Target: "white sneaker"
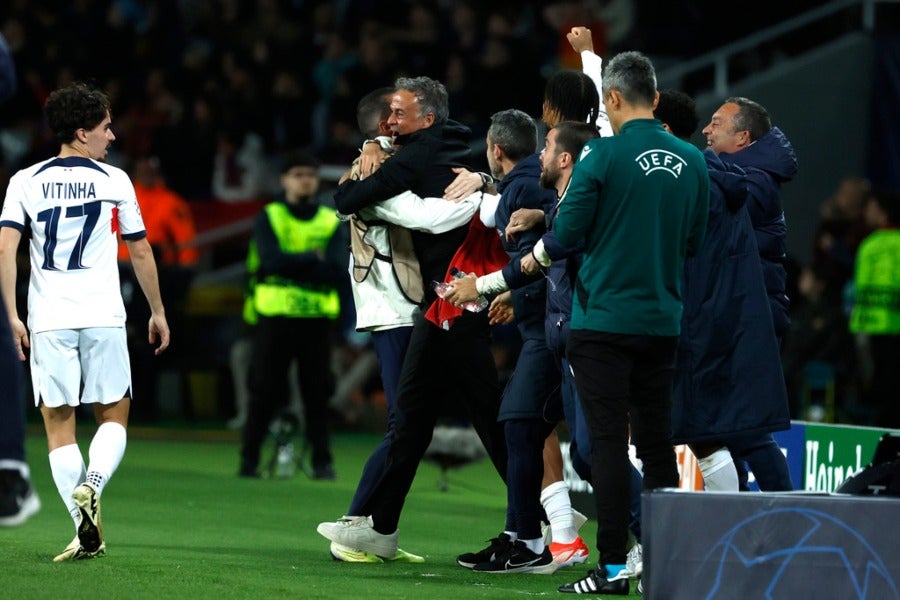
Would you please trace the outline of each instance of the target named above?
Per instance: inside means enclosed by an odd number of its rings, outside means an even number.
[[[397,554],[398,546],[398,531],[391,534],[381,534],[376,531],[371,516],[345,516],[335,522],[323,522],[318,525],[317,532],[324,537],[343,546],[363,552],[368,552],[382,558],[392,558]]]
[[[628,552],[626,556],[626,567],[632,577],[641,577],[643,567],[642,554],[642,545],[639,543],[635,543],[633,547]]]
[[[100,496],[92,485],[86,482],[77,486],[74,490],[72,496],[81,514],[81,520],[78,526],[78,538],[83,549],[89,553],[96,553],[103,545],[103,535],[100,514]]]

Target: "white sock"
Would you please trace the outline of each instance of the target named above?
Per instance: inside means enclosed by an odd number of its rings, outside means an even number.
[[[738,475],[731,455],[728,449],[723,447],[717,450],[705,458],[698,459],[698,464],[704,480],[706,491],[739,491]]]
[[[92,440],[89,450],[89,463],[87,471],[87,480],[96,490],[98,495],[102,495],[103,489],[119,465],[124,455],[127,439],[126,429],[120,423],[108,422],[100,425]]]
[[[545,548],[545,545],[542,538],[537,538],[535,539],[521,540],[529,550],[539,555],[542,554]]]
[[[517,533],[515,532],[508,531],[504,531],[505,534],[510,537],[510,540],[514,542],[518,539],[517,537]]]
[[[73,490],[85,480],[85,467],[82,455],[77,444],[70,444],[56,449],[48,453],[52,476],[61,497],[75,524],[76,528],[80,520],[80,512],[72,496]]]
[[[558,481],[551,484],[542,490],[540,498],[551,527],[553,542],[566,544],[571,543],[577,538],[578,534],[574,526],[572,510],[568,487],[565,481]]]

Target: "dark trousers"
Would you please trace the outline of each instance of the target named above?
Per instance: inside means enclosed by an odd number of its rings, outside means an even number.
[[[745,463],[749,466],[755,477],[761,491],[790,491],[794,489],[791,479],[786,459],[771,434],[767,433],[729,437],[723,441],[737,463]],[[746,469],[740,464],[738,470],[740,479],[741,470],[746,473]],[[746,489],[743,484],[741,489]]]
[[[629,422],[630,416],[631,438],[644,467],[643,490],[678,486],[678,473],[672,441],[671,424],[672,389],[677,337],[667,337],[617,334],[585,330],[572,330],[567,347],[567,355],[574,369],[575,381],[591,436],[592,478],[598,517],[597,545],[600,565],[625,563],[629,514],[630,482],[628,450]]]
[[[873,366],[871,385],[864,395],[864,400],[871,406],[875,413],[874,426],[879,427],[896,429],[900,428],[900,402],[897,397],[900,384],[900,335],[870,335],[869,340],[871,347]]]
[[[453,324],[449,331],[440,329],[420,316],[415,323],[404,363],[397,395],[398,416],[396,429],[390,441],[388,467],[359,514],[372,515],[376,531],[387,534],[396,531],[405,499],[414,479],[419,464],[431,440],[434,428],[442,411],[445,399],[454,404],[462,404],[467,417],[477,432],[498,472],[506,481],[507,455],[502,424],[497,422],[501,393],[494,360],[490,350],[490,328],[485,314],[464,312]]]
[[[565,418],[570,436],[569,454],[574,469],[581,479],[590,483],[592,479],[591,472],[591,456],[590,433],[576,388],[574,377],[570,369],[570,362],[563,357],[559,363],[562,370],[562,395]],[[631,516],[629,527],[637,540],[641,541],[641,496],[643,483],[642,475],[632,463],[630,471],[630,504],[629,508]]]
[[[513,419],[505,422],[505,433],[507,441],[507,451],[509,456],[508,471],[507,499],[508,505],[506,530],[517,532],[517,538],[525,540],[533,540],[541,537],[540,524],[545,515],[540,501],[541,487],[543,476],[543,452],[544,442],[556,424],[532,419]]]
[[[362,509],[387,467],[389,457],[390,441],[393,437],[397,421],[397,390],[403,365],[413,328],[409,325],[388,330],[373,331],[371,335],[375,352],[380,364],[381,377],[387,403],[388,415],[387,431],[383,439],[370,456],[365,464],[347,515],[360,515]]]
[[[329,465],[332,460],[329,444],[328,403],[334,389],[334,380],[331,368],[333,322],[327,319],[307,319],[261,316],[255,328],[250,380],[251,395],[241,451],[241,470],[246,473],[255,471],[259,462],[261,447],[268,433],[270,424],[277,411],[286,406],[289,395],[288,378],[290,364],[296,358],[298,382],[303,401],[306,440],[311,449],[313,467]]]
[[[22,391],[23,366],[16,353],[5,305],[0,301],[0,460],[25,461],[25,433],[24,402]]]

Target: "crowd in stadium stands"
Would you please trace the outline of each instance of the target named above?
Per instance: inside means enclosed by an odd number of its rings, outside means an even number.
[[[473,128],[473,139],[481,139],[494,111],[515,107],[537,116],[545,78],[561,67],[578,67],[578,59],[561,34],[574,24],[591,26],[596,50],[601,56],[623,49],[639,49],[651,55],[690,57],[728,41],[708,32],[695,36],[711,14],[702,0],[663,6],[645,0],[477,2],[473,0],[403,1],[218,0],[213,2],[182,0],[6,0],[0,7],[0,30],[9,43],[19,70],[19,92],[0,114],[1,184],[18,168],[55,151],[40,113],[48,92],[74,79],[93,80],[112,97],[114,127],[120,140],[111,153],[109,162],[127,168],[130,160],[151,154],[158,157],[171,189],[190,200],[219,199],[230,202],[277,192],[278,155],[300,147],[314,152],[323,164],[347,164],[357,155],[358,139],[354,113],[357,100],[373,88],[391,84],[397,75],[430,75],[447,85],[453,117]],[[728,35],[738,36],[764,24],[742,19]],[[239,176],[251,167],[259,170],[252,179]],[[777,10],[799,12],[799,6]]]

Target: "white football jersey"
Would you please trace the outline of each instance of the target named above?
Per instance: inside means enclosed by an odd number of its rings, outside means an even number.
[[[31,233],[30,248],[31,270],[28,298],[28,326],[32,333],[58,329],[76,329],[90,327],[124,326],[126,315],[120,289],[117,259],[117,231],[121,232],[123,239],[141,239],[146,234],[133,185],[125,172],[117,167],[83,157],[51,158],[22,170],[11,178],[0,218],[0,226],[13,227],[23,232],[29,226]]]

